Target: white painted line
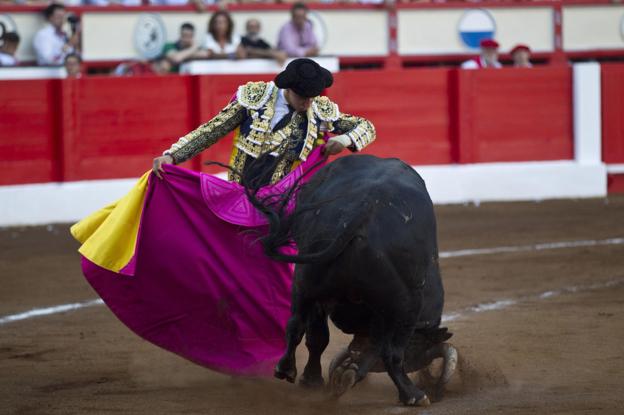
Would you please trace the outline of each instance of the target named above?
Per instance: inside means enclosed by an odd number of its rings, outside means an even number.
[[[571,293],[584,292],[614,287],[624,284],[624,278],[618,278],[603,283],[599,283],[588,285],[575,286],[565,287],[561,289],[553,291],[548,291],[533,295],[525,296],[515,299],[505,299],[492,302],[479,304],[475,306],[469,307],[457,312],[453,312],[448,314],[443,314],[442,318],[442,322],[452,322],[466,317],[473,314],[477,314],[489,311],[502,310],[523,302],[543,300]]]
[[[591,240],[569,241],[563,242],[545,243],[533,245],[515,246],[507,246],[491,248],[474,249],[470,249],[451,251],[444,251],[439,253],[439,258],[450,258],[466,256],[481,255],[500,253],[521,252],[540,251],[545,250],[592,246],[613,245],[620,245],[624,244],[624,238],[610,238],[612,239],[596,240]]]
[[[592,246],[617,245],[624,244],[624,238],[612,238],[601,240],[587,240],[547,243],[532,245],[460,250],[454,251],[444,251],[439,253],[439,258],[452,258],[457,257],[512,252],[522,252]],[[105,303],[100,299],[95,299],[79,303],[68,304],[36,309],[17,314],[0,317],[0,325],[31,318],[65,312],[103,304]],[[483,304],[464,310],[464,313],[477,313],[506,308],[517,303],[517,300],[513,300],[505,299],[490,303]],[[564,292],[574,292],[575,287],[569,287],[556,291],[549,291],[539,294],[536,299],[543,299],[559,295]],[[461,313],[453,313],[443,316],[443,321],[452,321],[463,316]],[[623,281],[617,280],[614,285],[618,285]],[[589,289],[594,289],[592,285]]]
[[[81,309],[84,308],[104,304],[100,298],[79,303],[75,303],[55,306],[46,308],[40,308],[17,314],[5,316],[0,318],[0,325],[9,323],[34,317],[49,315],[64,312]]]

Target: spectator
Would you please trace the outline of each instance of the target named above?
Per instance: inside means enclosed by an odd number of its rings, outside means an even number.
[[[80,56],[75,53],[71,53],[65,57],[64,65],[66,72],[66,78],[80,78],[82,75],[82,61]]]
[[[287,56],[286,52],[273,49],[270,44],[260,37],[261,25],[260,20],[251,17],[246,23],[246,35],[242,37],[241,42],[249,58],[274,58],[281,66],[285,63]]]
[[[148,75],[166,75],[170,73],[172,65],[169,60],[162,56],[148,62],[144,61],[135,61],[120,63],[115,69],[113,73],[116,76],[125,76]]]
[[[167,58],[171,63],[173,72],[179,72],[179,64],[194,58],[205,57],[205,55],[200,52],[200,47],[194,42],[195,32],[195,28],[193,24],[187,22],[182,24],[180,28],[180,38],[175,42],[166,44],[163,50],[163,56]]]
[[[0,47],[0,67],[17,66],[19,63],[15,56],[20,40],[19,35],[15,32],[6,32],[2,37],[2,44]]]
[[[193,4],[198,12],[206,12],[206,4],[216,4],[218,3],[221,7],[225,7],[225,0],[149,0],[150,5],[171,6],[178,6],[182,5]],[[108,1],[110,0],[103,0]],[[131,0],[129,1],[135,1]]]
[[[234,23],[229,13],[224,10],[219,10],[212,15],[208,24],[208,32],[204,47],[207,53],[206,57],[214,59],[226,59],[245,58],[246,54],[245,50],[241,44],[241,40],[240,36],[233,33],[234,29]]]
[[[279,33],[277,46],[279,50],[284,50],[290,57],[304,57],[317,56],[319,53],[318,42],[313,30],[313,24],[307,17],[309,9],[304,3],[299,2],[294,4],[291,9],[291,20],[282,27]]]
[[[66,56],[71,53],[78,52],[80,30],[78,25],[74,25],[75,31],[70,38],[62,29],[66,16],[65,6],[53,3],[44,9],[43,13],[47,23],[44,27],[37,32],[34,38],[33,45],[36,53],[38,65],[49,66],[58,66],[63,65]]]
[[[529,68],[533,66],[530,61],[531,49],[526,45],[522,44],[518,44],[510,51],[513,61],[513,67],[520,67]]]
[[[499,43],[492,39],[483,39],[480,43],[480,48],[481,52],[479,56],[465,62],[460,66],[463,69],[498,68],[503,67],[498,60],[498,51]]]
[[[119,5],[124,6],[139,6],[143,5],[142,0],[85,0],[85,5],[100,6]]]

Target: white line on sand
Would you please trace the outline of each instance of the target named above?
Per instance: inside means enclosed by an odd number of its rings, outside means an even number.
[[[562,242],[535,244],[537,245],[509,246],[490,248],[457,250],[453,251],[444,251],[439,253],[439,258],[446,258],[514,252],[524,252],[581,247],[585,247],[624,244],[624,238],[612,238],[601,240],[586,240]],[[525,300],[541,300],[566,293],[604,288],[624,283],[624,279],[620,280],[614,280],[598,286],[593,285],[587,286],[569,287],[554,291],[549,291],[533,296],[525,297],[514,300],[508,299],[482,304],[443,316],[443,321],[452,321],[464,317],[465,315],[503,309]],[[104,304],[100,298],[83,302],[34,309],[21,313],[0,317],[0,325],[31,318],[65,312]]]
[[[78,303],[67,304],[43,308],[34,309],[21,313],[0,317],[0,325],[9,323],[34,317],[42,316],[76,310],[97,305],[105,304],[101,299],[96,299]]]
[[[467,256],[501,253],[538,251],[547,250],[568,248],[613,245],[620,245],[624,244],[624,238],[610,238],[612,239],[596,240],[586,240],[545,243],[533,245],[513,246],[506,246],[490,248],[474,249],[468,249],[452,251],[440,252],[439,255],[440,258],[449,258]]]
[[[469,307],[459,311],[442,315],[442,322],[448,322],[458,320],[473,314],[483,313],[489,311],[501,310],[520,303],[531,301],[538,301],[551,298],[570,293],[584,292],[614,287],[624,284],[624,278],[617,278],[605,282],[588,285],[571,286],[556,290],[547,291],[537,294],[525,296],[514,299],[505,299],[492,302],[484,303]]]

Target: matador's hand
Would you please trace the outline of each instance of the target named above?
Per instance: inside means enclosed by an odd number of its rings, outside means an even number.
[[[152,170],[155,175],[159,178],[162,179],[161,172],[164,173],[164,169],[163,171],[162,165],[167,164],[173,164],[174,161],[171,155],[165,155],[155,158],[153,161],[153,165]]]
[[[345,135],[339,135],[329,139],[325,147],[324,152],[327,155],[334,155],[340,153],[345,147],[351,143],[351,140]]]

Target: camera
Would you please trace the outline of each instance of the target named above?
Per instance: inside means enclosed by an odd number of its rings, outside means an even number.
[[[73,36],[78,30],[80,23],[80,18],[76,15],[70,12],[67,16],[67,20],[70,26],[71,31]]]

